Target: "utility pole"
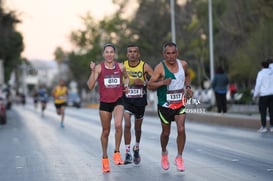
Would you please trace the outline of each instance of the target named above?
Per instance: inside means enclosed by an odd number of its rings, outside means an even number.
[[[4,70],[3,61],[4,60],[0,59],[0,85],[3,85],[4,83]],[[1,3],[1,0],[0,1]]]
[[[170,0],[171,14],[171,24],[172,38],[172,42],[176,43],[176,39],[175,24],[175,5],[174,0]]]
[[[210,58],[210,80],[212,81],[214,77],[214,54],[213,37],[213,29],[212,24],[213,26],[212,11],[212,0],[208,0],[208,6],[209,14],[208,12],[209,24],[209,42]]]
[[[26,81],[27,75],[27,69],[28,67],[24,61],[21,66],[22,72],[22,76],[21,74],[22,78],[21,76],[22,86],[22,90],[25,95],[27,95],[28,92],[27,87]]]

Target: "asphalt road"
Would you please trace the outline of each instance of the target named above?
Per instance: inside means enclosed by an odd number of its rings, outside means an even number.
[[[248,128],[239,128],[188,121],[186,125],[187,142],[183,156],[186,168],[185,172],[178,172],[175,167],[174,163],[174,159],[176,155],[176,146],[175,139],[176,135],[175,124],[172,125],[172,130],[168,148],[171,166],[169,170],[163,171],[160,165],[161,153],[160,149],[159,136],[161,129],[157,116],[149,115],[145,116],[140,153],[142,158],[141,164],[137,165],[132,164],[118,166],[114,165],[111,159],[111,172],[106,174],[102,173],[101,169],[100,124],[97,109],[88,109],[84,108],[78,109],[69,107],[66,111],[65,128],[59,128],[59,122],[60,118],[56,114],[52,103],[50,103],[45,113],[45,117],[41,117],[39,110],[35,110],[32,105],[23,106],[15,106],[8,113],[8,124],[0,127],[0,181],[126,181],[134,181],[139,180],[144,181],[148,181],[152,180],[157,181],[169,180],[174,181],[214,181],[218,180],[223,181],[269,181],[273,180],[273,133],[268,132],[263,134],[256,133],[256,130]],[[114,145],[114,130],[111,130],[108,151],[110,156],[112,156]],[[124,144],[122,141],[121,150],[122,155],[124,158]]]

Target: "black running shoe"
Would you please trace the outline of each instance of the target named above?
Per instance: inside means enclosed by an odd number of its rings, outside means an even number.
[[[138,149],[135,145],[133,148],[134,155],[134,159],[133,160],[135,164],[139,164],[141,160],[141,158],[139,154],[139,147]]]
[[[132,162],[132,157],[130,153],[126,153],[125,160],[124,159],[124,164],[131,164]]]

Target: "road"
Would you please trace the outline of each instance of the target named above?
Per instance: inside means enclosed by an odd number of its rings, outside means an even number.
[[[25,106],[15,105],[8,113],[8,124],[0,127],[0,181],[120,181],[137,180],[148,181],[152,180],[157,181],[169,180],[174,181],[214,181],[218,180],[225,181],[269,181],[273,180],[273,133],[258,134],[255,129],[229,127],[217,125],[203,124],[195,122],[187,122],[186,125],[187,142],[183,156],[186,168],[185,172],[178,172],[175,167],[174,163],[174,159],[176,155],[176,146],[175,139],[176,135],[175,124],[172,125],[172,130],[168,148],[171,165],[169,170],[165,171],[161,169],[160,161],[161,155],[160,148],[159,135],[161,130],[158,118],[155,116],[145,116],[140,153],[142,157],[142,162],[138,165],[131,164],[127,165],[115,166],[111,160],[111,172],[106,174],[102,173],[101,169],[100,124],[97,109],[88,109],[84,108],[78,109],[69,107],[66,111],[65,128],[60,128],[59,123],[60,117],[56,115],[55,110],[52,103],[50,103],[45,113],[45,117],[41,117],[39,110],[35,110],[31,104]],[[114,148],[114,130],[111,130],[108,151],[111,158]],[[121,150],[122,156],[124,156],[124,144],[122,141]]]

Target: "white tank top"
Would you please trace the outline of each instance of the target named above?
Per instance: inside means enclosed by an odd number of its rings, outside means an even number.
[[[184,88],[185,75],[183,67],[180,60],[177,59],[176,61],[177,61],[179,69],[178,70],[175,74],[174,72],[174,75],[176,79],[172,79],[171,84],[169,85],[167,89],[170,90],[180,90]]]
[[[166,99],[167,101],[164,105],[163,103],[163,107],[167,107],[172,109],[176,109],[182,107],[180,106],[184,105],[184,87],[185,75],[183,67],[180,61],[177,58],[178,70],[175,74],[174,72],[173,74],[175,78],[176,79],[172,79],[171,83],[167,86]]]

